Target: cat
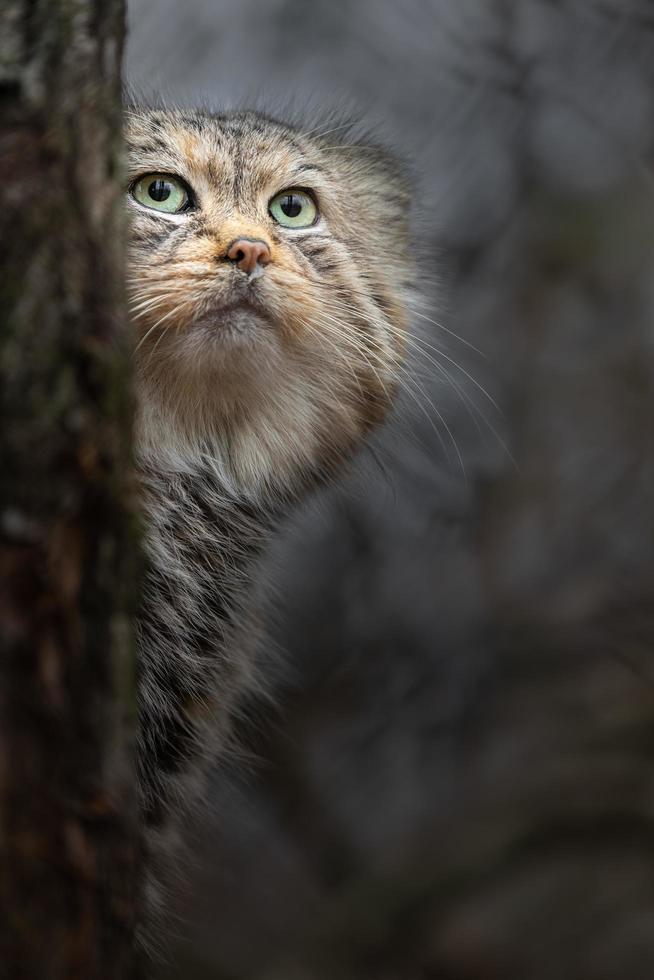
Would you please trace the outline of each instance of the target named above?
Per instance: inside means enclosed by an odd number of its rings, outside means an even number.
[[[231,722],[247,694],[266,683],[257,666],[256,565],[268,539],[294,502],[338,472],[391,407],[405,347],[408,296],[415,275],[408,230],[410,188],[400,165],[383,149],[355,136],[350,126],[306,131],[255,112],[211,113],[131,107],[126,114],[129,228],[128,285],[134,340],[136,399],[135,445],[144,512],[147,573],[137,628],[140,660],[138,750],[139,785],[146,832],[149,915],[161,900],[161,881],[155,865],[171,828],[201,794],[206,766],[229,750]]]

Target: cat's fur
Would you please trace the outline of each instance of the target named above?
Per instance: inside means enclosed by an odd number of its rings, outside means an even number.
[[[354,138],[348,128],[308,134],[255,113],[210,114],[133,108],[127,114],[128,174],[130,185],[147,173],[168,173],[184,180],[194,193],[195,208],[181,215],[161,215],[128,197],[131,229],[128,272],[136,342],[137,415],[136,441],[147,526],[148,573],[139,628],[141,662],[139,764],[143,809],[153,839],[195,792],[204,761],[226,751],[231,717],[241,699],[258,681],[252,652],[256,630],[246,607],[256,562],[274,524],[298,496],[333,473],[387,411],[395,385],[406,325],[405,298],[413,273],[407,233],[408,192],[399,168],[384,151]],[[274,194],[291,187],[310,188],[318,203],[320,222],[304,230],[282,228],[267,211]],[[264,240],[270,248],[271,262],[253,279],[225,258],[230,242],[243,235]]]

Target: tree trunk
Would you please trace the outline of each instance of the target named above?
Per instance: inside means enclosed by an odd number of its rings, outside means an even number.
[[[0,385],[3,414],[0,430],[0,569],[5,583],[0,602],[0,975],[11,980],[84,980],[133,977],[132,930],[138,852],[130,745],[135,708],[134,651],[130,623],[134,594],[134,524],[129,481],[129,390],[123,345],[120,172],[120,71],[124,18],[122,0],[15,0],[5,3],[0,22],[0,172],[4,201],[0,214],[0,237],[4,278],[1,287]]]

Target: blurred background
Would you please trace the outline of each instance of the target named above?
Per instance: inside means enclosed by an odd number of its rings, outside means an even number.
[[[195,867],[176,899],[179,921],[175,952],[161,977],[215,980],[532,980],[650,980],[654,973],[653,769],[654,683],[652,374],[654,331],[654,6],[650,0],[261,0],[130,1],[126,75],[136,90],[182,104],[291,106],[313,117],[344,104],[378,127],[415,172],[414,243],[425,274],[414,379],[396,415],[340,486],[311,502],[281,534],[267,574],[279,587],[263,656],[279,662],[275,707],[252,706],[243,734],[244,758],[235,771],[215,773],[208,810],[193,829]]]

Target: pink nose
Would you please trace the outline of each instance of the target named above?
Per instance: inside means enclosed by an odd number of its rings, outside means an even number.
[[[271,261],[270,248],[266,242],[260,239],[238,238],[231,243],[227,251],[227,258],[236,264],[240,269],[249,274],[253,272],[258,265],[265,266]]]

